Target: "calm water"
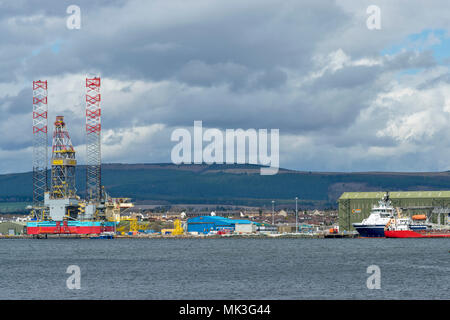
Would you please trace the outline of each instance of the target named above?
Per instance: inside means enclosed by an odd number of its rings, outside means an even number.
[[[136,239],[90,240],[76,239],[18,240],[0,240],[0,299],[239,299],[450,299],[450,239],[203,239]],[[65,272],[69,265],[78,265],[81,270],[81,290],[68,290],[65,281],[70,275]],[[368,265],[379,265],[381,272],[381,290],[369,290],[365,284],[370,274],[366,273]]]

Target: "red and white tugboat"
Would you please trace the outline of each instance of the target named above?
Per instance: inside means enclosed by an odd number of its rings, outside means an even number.
[[[390,238],[450,238],[450,228],[436,227],[431,224],[417,223],[416,220],[423,220],[427,218],[423,215],[416,215],[411,218],[409,217],[399,217],[391,219],[387,224],[385,228],[385,238]]]

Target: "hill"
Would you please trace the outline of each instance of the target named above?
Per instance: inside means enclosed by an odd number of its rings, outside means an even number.
[[[135,201],[151,201],[170,204],[181,203],[185,204],[202,203],[251,205],[271,205],[270,201],[274,199],[279,203],[292,203],[297,195],[302,206],[313,207],[336,207],[336,199],[345,191],[412,190],[441,190],[450,189],[450,172],[424,173],[366,172],[352,173],[314,172],[305,172],[281,169],[277,175],[269,176],[260,176],[258,165],[205,165],[143,164],[103,164],[102,181],[110,195],[130,197]],[[31,201],[32,193],[32,172],[0,175],[0,202],[16,202]],[[77,169],[77,187],[81,196],[85,188],[85,167],[80,165]]]

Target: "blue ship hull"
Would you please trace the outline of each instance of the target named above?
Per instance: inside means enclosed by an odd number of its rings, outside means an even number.
[[[385,237],[384,231],[385,225],[369,225],[353,224],[354,227],[360,235],[362,237],[371,237],[369,238],[376,237]]]

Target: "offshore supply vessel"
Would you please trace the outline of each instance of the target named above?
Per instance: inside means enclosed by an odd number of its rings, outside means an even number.
[[[395,228],[399,228],[403,229],[406,224],[412,233],[413,232],[421,234],[425,234],[425,231],[430,230],[431,226],[423,221],[427,219],[425,215],[416,215],[411,218],[400,218],[400,211],[393,207],[387,191],[382,199],[378,201],[378,205],[373,206],[370,215],[360,223],[353,223],[353,227],[357,230],[361,237],[394,237],[397,233],[393,232]],[[407,233],[400,233],[404,235]]]
[[[31,214],[31,220],[27,223],[26,230],[27,234],[38,236],[52,234],[98,235],[104,233],[115,233],[116,224],[120,221],[120,213],[122,209],[129,208],[133,206],[129,198],[110,198],[101,184],[101,160],[100,155],[101,137],[100,78],[86,78],[86,155],[87,159],[86,170],[86,199],[82,199],[77,193],[75,185],[75,171],[77,163],[74,149],[63,116],[56,116],[54,127],[52,145],[50,189],[47,185],[47,81],[33,81],[33,203]]]
[[[389,193],[386,193],[381,200],[378,201],[378,205],[374,205],[369,216],[360,223],[353,223],[353,227],[357,230],[361,237],[385,237],[385,227],[388,222],[394,217],[395,208],[393,207],[389,198]]]

